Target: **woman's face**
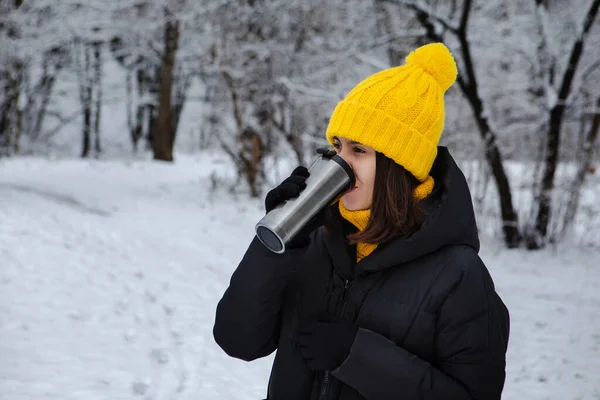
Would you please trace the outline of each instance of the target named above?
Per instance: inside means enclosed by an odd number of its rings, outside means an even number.
[[[352,168],[356,179],[354,187],[345,193],[342,197],[343,203],[346,208],[351,211],[370,209],[372,202],[376,164],[376,153],[373,148],[354,142],[342,137],[334,137],[333,141],[336,152]]]

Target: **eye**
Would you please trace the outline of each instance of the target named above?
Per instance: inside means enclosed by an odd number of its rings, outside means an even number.
[[[365,153],[367,152],[363,149],[359,147],[354,147],[354,152],[359,153]]]
[[[336,150],[340,148],[341,146],[339,142],[335,142],[334,141],[333,146]]]

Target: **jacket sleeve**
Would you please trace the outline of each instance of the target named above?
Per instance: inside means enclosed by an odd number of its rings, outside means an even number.
[[[305,249],[290,250],[283,254],[277,254],[269,251],[255,236],[230,280],[230,284],[217,306],[213,334],[215,341],[229,356],[248,361],[267,356],[277,348],[280,326],[280,313],[283,295],[285,289],[304,250]]]
[[[440,309],[436,325],[434,365],[412,354],[380,334],[361,328],[358,332],[348,357],[337,370],[332,371],[333,375],[354,388],[368,400],[416,399],[455,400],[500,400],[505,378],[505,356],[507,348],[509,331],[509,312],[495,291],[492,279],[479,257],[475,254],[468,269],[462,271],[461,276],[445,299]]]

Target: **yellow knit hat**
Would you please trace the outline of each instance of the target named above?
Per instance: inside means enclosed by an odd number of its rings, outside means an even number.
[[[421,182],[427,180],[430,170],[437,155],[437,147],[444,125],[444,92],[456,81],[457,69],[453,56],[443,43],[434,43],[420,47],[407,56],[405,65],[383,70],[365,79],[349,92],[343,101],[339,102],[332,115],[326,133],[327,140],[333,145],[333,136],[343,137],[371,147],[390,158],[408,170]]]

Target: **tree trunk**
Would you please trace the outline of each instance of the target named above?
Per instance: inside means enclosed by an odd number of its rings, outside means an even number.
[[[138,105],[136,115],[136,121],[132,133],[132,140],[134,152],[137,152],[139,140],[144,136],[143,132],[144,118],[145,114],[144,112],[144,108]]]
[[[14,97],[11,91],[11,83],[7,75],[4,90],[5,96],[5,100],[3,104],[0,104],[0,155],[10,155],[11,139],[11,131],[14,105]]]
[[[144,102],[142,106],[143,106],[144,119],[142,132],[146,141],[146,150],[154,150],[154,133],[157,129],[158,109],[154,102]],[[143,97],[157,99],[159,99],[161,84],[162,65],[159,65],[141,73],[143,81]]]
[[[91,109],[89,104],[84,106],[83,115],[83,136],[81,158],[85,158],[89,156],[90,145],[91,141]]]
[[[534,231],[527,237],[527,248],[532,249],[544,248],[547,240],[549,222],[551,217],[552,201],[552,194],[554,187],[555,175],[558,163],[561,130],[566,103],[569,96],[579,61],[583,53],[586,38],[600,7],[600,0],[594,0],[589,9],[584,20],[582,33],[577,39],[573,46],[558,94],[557,100],[550,112],[549,125],[544,162],[544,167],[540,190],[538,211],[536,217]]]
[[[21,127],[19,119],[20,118],[19,101],[24,74],[24,64],[19,61],[15,61],[7,65],[8,70],[5,70],[2,77],[0,78],[0,82],[4,81],[4,103],[0,104],[0,155],[9,155],[15,148],[15,141],[20,134]]]
[[[181,82],[178,86],[174,98],[174,103],[172,107],[171,142],[171,148],[173,148],[175,141],[178,129],[181,113],[185,104],[187,97],[187,92],[190,86],[191,82],[191,75],[185,75],[181,74]]]
[[[12,131],[12,149],[15,154],[19,152],[20,148],[20,140],[22,133],[22,110],[19,105],[19,102],[21,94],[21,88],[23,80],[24,73],[23,68],[23,64],[19,62],[17,64],[17,70],[20,72],[17,74],[17,78],[12,81],[13,85],[12,92],[14,93],[13,102],[13,121],[14,127],[9,131]]]
[[[91,66],[91,61],[89,45],[85,42],[82,46],[84,57],[84,64],[81,69],[80,93],[83,117],[82,138],[82,146],[81,157],[84,158],[88,157],[91,143],[92,117],[92,85],[89,78]]]
[[[8,156],[10,153],[10,145],[9,130],[8,128],[9,124],[8,107],[9,105],[5,103],[1,105],[0,112],[0,156]]]
[[[221,140],[221,144],[224,150],[228,153],[235,163],[237,167],[239,176],[244,178],[249,186],[251,197],[259,197],[259,182],[258,178],[262,175],[263,152],[264,146],[261,137],[255,130],[249,127],[244,127],[242,112],[239,106],[238,94],[236,90],[233,78],[227,71],[222,71],[222,75],[230,91],[232,104],[233,114],[238,134],[236,136],[239,144],[237,153]]]
[[[31,140],[35,140],[40,136],[48,105],[50,101],[53,88],[56,81],[56,77],[62,66],[62,52],[58,49],[54,49],[45,53],[42,66],[42,75],[39,81],[30,94],[26,110],[27,119],[24,121],[26,125],[25,133]]]
[[[294,152],[298,163],[303,165],[305,162],[305,157],[302,139],[294,125],[293,106],[290,101],[287,99],[279,105],[279,113],[281,116],[281,120],[277,121],[274,116],[274,110],[270,107],[267,111],[269,120],[273,125],[283,136],[285,140],[290,146]],[[290,117],[289,114],[293,114]]]
[[[175,62],[176,55],[179,37],[179,21],[168,21],[165,26],[164,51],[162,59],[161,80],[159,95],[159,106],[158,115],[156,123],[156,129],[153,133],[154,155],[154,160],[173,161],[173,144],[174,142],[172,128],[172,108],[171,103]]]
[[[137,154],[139,140],[145,136],[147,136],[150,124],[150,117],[146,117],[146,104],[140,102],[140,99],[144,98],[147,92],[147,87],[146,76],[142,70],[131,69],[127,74],[126,78],[127,90],[127,119],[130,132],[130,136],[132,143],[133,152]],[[134,92],[132,75],[135,75],[136,89],[137,96],[134,101]],[[135,110],[135,121],[133,115],[133,110]]]
[[[126,75],[126,116],[128,129],[131,141],[132,141],[132,148],[134,153],[138,152],[137,151],[137,141],[135,138],[135,129],[136,125],[134,125],[133,120],[133,95],[132,80],[131,76],[133,72],[131,70],[127,70]]]
[[[101,152],[100,127],[100,123],[102,104],[102,97],[103,93],[102,88],[102,68],[101,49],[102,43],[97,41],[94,45],[94,86],[96,94],[94,108],[94,148],[95,156],[98,157]]]
[[[241,145],[239,154],[245,171],[246,179],[250,189],[250,195],[255,198],[259,196],[259,183],[258,179],[261,174],[262,167],[263,151],[262,141],[259,134],[253,129],[248,127],[241,132],[239,138]]]
[[[16,114],[16,123],[14,139],[13,144],[13,153],[17,155],[20,151],[20,142],[22,134],[23,126],[23,110],[17,107]]]
[[[490,168],[499,194],[499,198],[502,221],[502,226],[505,244],[510,248],[515,248],[519,246],[521,239],[521,235],[519,229],[518,216],[513,206],[512,193],[509,181],[503,163],[501,154],[496,141],[496,135],[492,130],[487,119],[484,115],[483,103],[478,93],[478,87],[476,81],[472,84],[466,84],[462,78],[458,82],[473,111],[477,126],[484,143],[484,152],[486,161]]]
[[[5,60],[3,65],[7,68],[0,70],[0,84],[3,84],[2,90],[4,91],[2,98],[4,102],[0,104],[0,156],[10,154],[11,150],[14,150],[14,144],[15,136],[20,135],[19,116],[20,111],[18,102],[24,74],[23,70],[25,67],[22,61],[15,56],[9,54],[10,58]],[[20,30],[15,26],[6,27],[4,23],[0,23],[0,33],[7,36],[13,40],[20,38]],[[11,11],[16,10],[23,4],[24,0],[15,0],[10,4],[3,5],[7,13]]]
[[[7,155],[9,154],[10,144],[9,136],[10,118],[10,109],[12,105],[12,102],[9,96],[8,86],[8,82],[6,82],[4,90],[6,98],[4,103],[0,104],[0,156]]]

